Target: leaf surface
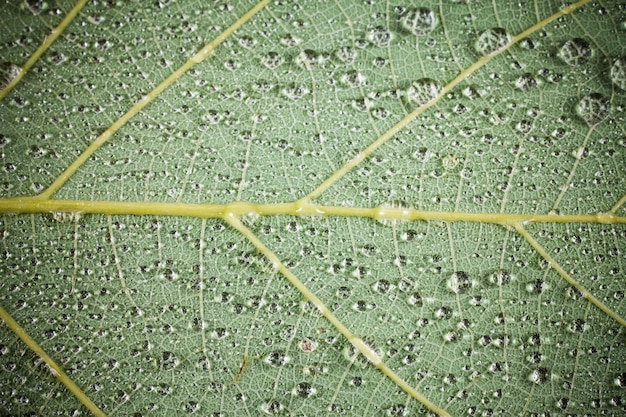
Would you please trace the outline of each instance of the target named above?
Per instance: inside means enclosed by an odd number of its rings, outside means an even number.
[[[425,415],[620,415],[626,411],[625,284],[626,247],[625,8],[615,2],[577,2],[565,8],[560,2],[423,2],[418,5],[380,2],[184,2],[26,2],[0,5],[3,96],[0,106],[2,260],[0,350],[0,411],[7,415],[86,415],[86,399],[107,415]]]

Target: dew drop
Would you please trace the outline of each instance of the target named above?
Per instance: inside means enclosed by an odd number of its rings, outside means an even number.
[[[593,93],[582,98],[575,107],[577,115],[581,118],[591,127],[600,123],[606,119],[610,112],[610,102],[608,98],[599,93]]]
[[[3,90],[9,84],[19,75],[21,71],[21,67],[12,63],[8,62],[3,62],[0,66],[0,90]]]
[[[511,276],[510,272],[504,269],[499,269],[492,274],[490,275],[489,280],[491,283],[498,286],[502,286],[508,284],[511,280]]]
[[[534,75],[530,73],[525,73],[518,78],[515,83],[516,88],[524,92],[530,91],[538,85],[538,82]]]
[[[298,100],[310,92],[305,86],[298,84],[293,83],[286,86],[282,89],[282,94],[288,98],[292,100]]]
[[[490,55],[499,51],[506,47],[511,42],[511,36],[502,28],[491,28],[481,33],[478,38],[475,44],[475,48],[481,55],[486,56]]]
[[[261,57],[261,60],[264,66],[271,70],[274,70],[284,62],[284,60],[278,53],[271,51]]]
[[[537,368],[530,374],[529,379],[534,383],[538,385],[539,385],[543,384],[547,382],[549,378],[549,373],[547,369],[542,367],[538,367],[540,368]]]
[[[405,201],[395,200],[391,202],[380,206],[376,215],[376,220],[381,224],[387,226],[394,227],[407,221],[398,216],[394,216],[397,218],[386,218],[385,216],[388,211],[387,209],[392,209],[396,210],[400,209],[404,210],[408,210],[410,207]]]
[[[275,415],[281,413],[284,407],[281,403],[276,400],[270,400],[263,404],[261,408],[264,413],[270,415]]]
[[[334,54],[337,59],[342,63],[346,65],[351,65],[355,60],[357,56],[357,52],[353,47],[345,46],[338,49]]]
[[[246,49],[253,49],[255,45],[256,47],[257,41],[257,40],[252,37],[245,35],[239,39],[239,44]]]
[[[353,70],[349,71],[341,77],[341,82],[345,84],[351,88],[358,88],[362,86],[365,82],[365,77],[358,71]]]
[[[427,35],[433,31],[437,24],[437,17],[432,10],[424,7],[409,9],[400,21],[403,27],[412,33],[417,36],[422,36]]]
[[[382,26],[378,26],[373,29],[367,34],[367,39],[374,45],[381,48],[389,46],[392,40],[393,36],[391,32],[386,28]]]
[[[408,298],[407,302],[412,306],[417,307],[422,307],[423,305],[423,300],[421,294],[418,292],[413,292]]]
[[[610,76],[612,83],[621,89],[626,91],[626,58],[620,58],[615,60],[610,70]]]
[[[390,417],[405,417],[409,415],[409,410],[406,405],[402,404],[396,404],[389,407],[386,412],[386,415]]]
[[[171,352],[166,352],[168,351],[162,353],[162,355],[159,362],[160,364],[161,369],[166,370],[170,370],[176,368],[179,364],[179,359]]]
[[[614,379],[614,385],[615,385],[622,388],[626,388],[626,373],[623,373],[619,375]]]
[[[34,15],[39,15],[40,13],[48,8],[48,4],[46,1],[42,0],[24,0],[24,4],[29,11]]]
[[[309,398],[315,394],[316,390],[312,385],[307,382],[301,382],[292,390],[292,394],[301,398]]]
[[[296,64],[303,68],[309,70],[315,68],[319,62],[320,58],[318,53],[315,51],[310,49],[306,49],[301,52],[296,58]]]
[[[453,273],[447,281],[447,288],[451,291],[456,294],[464,293],[471,288],[471,281],[467,273],[463,271],[458,271]]]
[[[265,358],[265,362],[271,366],[277,368],[285,366],[290,360],[290,357],[283,352],[277,351],[273,351]]]
[[[78,223],[81,217],[81,213],[79,212],[52,212],[52,218],[56,221],[60,223]]]
[[[407,90],[406,94],[409,102],[418,106],[421,106],[429,102],[437,97],[439,93],[440,89],[437,83],[433,80],[429,78],[422,78],[412,83]]]
[[[563,44],[559,51],[559,56],[567,65],[574,66],[579,66],[588,62],[593,54],[589,44],[586,40],[579,38],[575,38],[570,40],[569,40]]]

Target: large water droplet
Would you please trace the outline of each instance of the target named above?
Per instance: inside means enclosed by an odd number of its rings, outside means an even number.
[[[590,126],[594,126],[600,123],[606,119],[610,112],[610,102],[608,98],[598,93],[593,93],[582,98],[576,105],[576,113]]]
[[[612,82],[618,87],[623,90],[626,90],[626,58],[620,58],[615,60],[610,70],[610,77]]]
[[[290,361],[290,357],[288,356],[283,352],[277,351],[275,351],[271,353],[265,358],[265,362],[272,366],[273,367],[281,367],[285,365]]]
[[[432,32],[437,24],[437,17],[432,10],[424,7],[421,7],[408,10],[401,20],[401,25],[412,33],[417,36],[423,36]]]
[[[416,104],[417,106],[421,106],[432,100],[436,98],[439,93],[439,87],[435,81],[429,78],[422,78],[412,83],[408,89],[406,94],[408,99],[412,104]]]
[[[316,390],[310,383],[306,382],[302,382],[298,384],[297,384],[292,391],[292,394],[299,397],[304,398],[308,398],[312,396],[316,393]]]
[[[511,279],[511,275],[509,271],[502,269],[500,269],[496,271],[489,277],[489,281],[493,284],[500,286],[505,285],[509,283]]]
[[[368,33],[367,38],[372,44],[378,47],[386,47],[390,44],[393,37],[392,33],[386,28],[382,26],[377,26]]]
[[[0,64],[0,90],[3,90],[10,83],[20,74],[21,68],[19,66],[9,62],[4,62]]]
[[[534,383],[538,385],[539,385],[543,384],[547,382],[549,378],[549,372],[546,368],[540,367],[538,368],[537,368],[530,374],[529,379]]]
[[[342,63],[347,65],[351,65],[355,60],[357,56],[357,51],[353,48],[349,46],[344,46],[335,51],[335,57]]]
[[[275,69],[276,68],[281,65],[284,61],[284,60],[278,53],[271,51],[269,52],[260,58],[264,66],[271,70]]]
[[[471,288],[471,281],[467,273],[463,271],[458,271],[453,273],[447,281],[447,286],[450,290],[456,294],[464,293]]]
[[[24,0],[24,4],[29,11],[34,15],[38,15],[43,11],[48,9],[48,4],[46,1],[42,0]]]
[[[386,215],[388,213],[388,209],[399,209],[408,211],[410,207],[405,201],[396,200],[389,203],[380,206],[378,212],[376,216],[376,220],[380,223],[386,226],[396,226],[406,221],[406,220],[401,218],[403,214],[402,212],[399,216],[394,216],[394,218],[387,218]]]
[[[576,38],[569,40],[563,44],[559,51],[559,55],[566,64],[572,66],[579,66],[588,62],[592,55],[592,50],[589,44],[586,40],[579,38]]]
[[[487,56],[499,51],[506,47],[511,42],[511,36],[502,28],[491,28],[481,33],[478,38],[475,45],[476,50],[483,56]]]

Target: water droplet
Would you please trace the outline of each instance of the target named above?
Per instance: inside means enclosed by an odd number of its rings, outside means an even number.
[[[566,64],[572,66],[579,66],[588,62],[593,54],[589,44],[586,40],[579,38],[575,38],[570,40],[569,40],[563,44],[559,51],[559,55]]]
[[[423,305],[423,300],[420,293],[418,292],[413,292],[408,298],[407,302],[412,306],[418,307],[422,307]]]
[[[240,38],[239,39],[239,44],[246,49],[253,49],[256,44],[257,44],[257,40],[249,36],[245,35]]]
[[[162,353],[162,355],[159,361],[160,367],[164,370],[170,370],[176,368],[179,364],[179,359],[171,352],[166,352],[168,351]]]
[[[580,117],[590,126],[594,126],[600,123],[606,119],[610,112],[610,102],[608,98],[599,93],[593,93],[582,98],[577,104],[575,108],[578,115]]]
[[[284,60],[278,53],[271,51],[261,57],[261,60],[264,66],[271,70],[274,70],[284,62]]]
[[[417,36],[422,36],[427,35],[433,31],[437,24],[437,17],[432,10],[424,7],[420,7],[408,10],[401,20],[401,23],[403,27],[412,33]]]
[[[21,67],[12,63],[8,62],[3,62],[0,66],[0,90],[3,90],[10,83],[19,75],[21,71]]]
[[[391,209],[395,210],[399,209],[408,211],[410,207],[405,201],[396,200],[389,203],[380,206],[376,215],[376,220],[380,223],[386,226],[394,227],[407,221],[399,217],[395,218],[386,218],[385,216],[388,211],[387,209]]]
[[[375,282],[372,287],[374,291],[381,294],[385,294],[389,292],[393,287],[391,283],[388,281],[383,279]]]
[[[351,65],[355,60],[357,56],[357,51],[353,48],[349,46],[345,46],[338,49],[334,54],[337,59],[342,63],[346,65]]]
[[[285,86],[282,90],[283,95],[292,100],[298,100],[310,92],[305,86],[298,84],[293,83]]]
[[[301,382],[292,390],[292,394],[299,397],[304,398],[309,398],[315,394],[316,390],[312,385],[307,382]]]
[[[439,87],[437,83],[433,80],[429,78],[423,78],[412,83],[407,90],[407,97],[410,102],[417,105],[417,106],[421,106],[427,103],[436,98],[439,93]]]
[[[388,47],[392,40],[393,36],[391,32],[386,28],[382,26],[378,26],[373,29],[367,34],[367,39],[374,45],[378,47]]]
[[[623,90],[626,90],[626,58],[620,58],[615,60],[610,70],[610,77],[612,82],[618,87]]]
[[[78,223],[81,218],[81,213],[77,212],[52,212],[52,218],[56,221],[62,223]]]
[[[341,82],[345,84],[351,88],[358,88],[362,86],[365,82],[365,77],[357,71],[353,70],[349,71],[341,77]]]
[[[264,413],[270,415],[275,415],[281,413],[284,407],[281,403],[276,400],[270,400],[263,404],[261,408]]]
[[[499,51],[506,47],[511,42],[511,36],[502,28],[491,28],[481,33],[476,41],[475,48],[481,55],[486,56],[490,55]]]
[[[472,284],[467,273],[463,271],[458,271],[453,273],[447,281],[447,288],[456,294],[463,293],[470,289]]]
[[[578,334],[582,334],[583,333],[587,330],[588,326],[584,320],[579,318],[575,320],[574,320],[569,327],[569,330],[574,333]]]
[[[529,379],[534,383],[538,385],[539,385],[543,384],[547,382],[549,378],[549,372],[546,368],[540,367],[538,368],[537,368],[530,374]]]
[[[451,171],[455,169],[458,165],[460,161],[459,157],[456,155],[451,154],[443,157],[441,161],[443,166],[444,170],[449,171]]]
[[[492,284],[499,286],[505,285],[509,283],[511,280],[511,275],[509,271],[503,269],[499,269],[492,274],[490,275],[489,280]]]
[[[306,49],[301,52],[296,58],[296,64],[304,69],[310,70],[316,67],[320,59],[319,54],[315,51],[310,49]]]
[[[273,351],[275,352],[271,352],[265,359],[265,362],[269,364],[270,366],[278,368],[284,366],[292,359],[283,352],[277,351]]]
[[[621,374],[617,376],[614,380],[614,384],[619,387],[624,388],[626,388],[626,373],[621,373]]]
[[[409,410],[406,405],[402,404],[396,404],[389,407],[386,412],[386,415],[392,417],[405,417],[409,415]]]
[[[440,308],[435,311],[435,318],[443,320],[444,319],[448,319],[452,317],[452,310],[449,308],[444,306]]]
[[[530,73],[525,73],[518,78],[515,82],[516,88],[524,92],[530,91],[538,85],[538,82],[534,75]]]
[[[24,4],[29,11],[34,15],[38,15],[43,11],[48,9],[48,2],[43,0],[24,0]]]

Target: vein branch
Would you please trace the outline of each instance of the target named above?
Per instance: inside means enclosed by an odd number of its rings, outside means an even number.
[[[25,329],[18,324],[9,313],[0,306],[0,318],[28,347],[42,359],[49,368],[51,372],[78,400],[97,417],[106,417],[105,413],[99,409],[97,405],[86,395],[62,369],[25,330]]]
[[[171,74],[151,91],[142,97],[123,115],[117,120],[92,142],[70,166],[56,178],[54,182],[45,190],[36,197],[43,200],[48,199],[69,180],[69,179],[89,158],[92,154],[104,144],[111,136],[158,96],[162,92],[176,81],[191,68],[205,59],[211,54],[214,49],[268,3],[269,0],[262,0],[254,7],[242,16],[213,40],[205,45],[199,52],[190,58],[180,67]]]
[[[573,287],[579,290],[589,302],[598,308],[614,320],[623,327],[626,327],[626,320],[612,310],[598,299],[593,296],[590,291],[585,288],[568,274],[558,263],[555,259],[551,257],[548,253],[531,235],[520,223],[513,226],[517,232],[533,247],[535,251],[549,263],[551,267],[555,269],[559,275]]]
[[[4,89],[0,90],[0,101],[18,84],[25,74],[37,61],[41,56],[61,34],[64,30],[78,14],[85,4],[86,4],[87,0],[79,0],[57,27],[53,28],[36,51],[35,51],[23,65],[19,73],[6,85]]]
[[[312,291],[307,288],[302,281],[291,272],[272,251],[263,244],[254,233],[243,224],[236,213],[230,212],[226,212],[222,217],[227,223],[242,234],[260,253],[264,255],[275,268],[279,272],[310,302],[316,307],[319,311],[354,347],[357,351],[365,356],[372,364],[406,392],[433,412],[445,417],[450,417],[450,414],[430,401],[412,387],[384,363],[380,355],[365,343],[362,338],[358,337],[345,326]]]

